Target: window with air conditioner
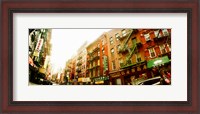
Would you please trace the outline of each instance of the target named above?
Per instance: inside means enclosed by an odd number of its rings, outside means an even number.
[[[122,31],[122,35],[123,37],[127,35],[126,30],[124,28]]]
[[[169,36],[169,33],[167,29],[162,29],[162,32],[164,36]]]
[[[112,61],[112,69],[115,70],[116,68],[115,61]]]
[[[153,58],[157,55],[156,54],[154,48],[150,48],[152,49],[149,49],[150,57]]]
[[[146,41],[150,41],[151,40],[149,32],[148,34],[144,34],[144,37]]]
[[[115,34],[116,39],[118,40],[120,37],[118,32],[117,34]]]
[[[155,37],[160,38],[161,38],[161,33],[160,35],[159,30],[155,30],[157,31],[154,31]]]
[[[161,54],[162,54],[166,53],[166,49],[164,44],[163,44],[159,46],[160,48]]]
[[[114,55],[114,48],[111,49],[111,54]]]
[[[117,47],[118,52],[121,48],[121,46],[119,44]]]
[[[113,39],[114,38],[110,37],[110,44],[113,44]]]

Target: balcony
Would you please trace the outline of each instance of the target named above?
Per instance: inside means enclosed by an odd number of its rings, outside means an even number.
[[[90,62],[92,62],[94,58],[95,57],[89,57],[91,58],[87,60]]]
[[[92,52],[98,51],[100,48],[98,46],[94,48]]]
[[[97,55],[93,57],[93,60],[101,58],[99,57],[101,56]]]
[[[80,57],[79,55],[78,60],[82,59],[81,55]]]
[[[126,46],[122,48],[118,48],[118,53],[124,53],[128,52],[128,45],[126,45]]]

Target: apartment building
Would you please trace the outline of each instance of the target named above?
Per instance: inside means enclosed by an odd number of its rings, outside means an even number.
[[[157,60],[164,61],[166,62],[160,62],[159,65],[167,63],[169,63],[169,58],[171,58],[170,54],[171,50],[171,43],[171,38],[170,29],[114,29],[112,30],[107,32],[108,48],[109,68],[110,84],[115,85],[122,85],[130,83],[133,78],[139,79],[140,78],[145,79],[153,77],[151,70],[152,67],[159,66],[154,64],[153,63]]]
[[[93,42],[87,46],[87,50],[88,54],[87,59],[87,76],[90,77],[92,83],[95,84],[107,84],[109,83],[108,70],[108,51],[106,33],[104,33]]]

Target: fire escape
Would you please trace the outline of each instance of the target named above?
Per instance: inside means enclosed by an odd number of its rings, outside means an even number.
[[[133,38],[132,41],[132,45],[129,49],[128,45],[128,41],[132,38],[131,37],[132,34],[137,32],[137,30],[131,30],[127,33],[129,34],[125,36],[120,38],[120,39],[124,38],[122,39],[126,38],[123,44],[121,45],[123,45],[121,49],[119,47],[119,51],[118,52],[122,54],[126,54],[127,56],[126,55],[126,59],[125,63],[122,63],[120,64],[121,68],[124,68],[129,66],[132,65],[131,60],[130,60],[134,53],[136,52],[137,46],[136,38]],[[128,51],[128,55],[127,53]]]

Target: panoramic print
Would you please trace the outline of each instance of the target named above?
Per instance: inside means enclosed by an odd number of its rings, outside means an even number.
[[[29,86],[40,85],[67,85],[65,86],[74,85],[111,85],[127,85],[131,86],[146,85],[171,85],[171,29],[166,28],[154,29],[155,28],[149,29],[122,28],[104,29],[66,29],[33,28],[29,30],[28,38],[29,62],[28,60],[29,68]]]

